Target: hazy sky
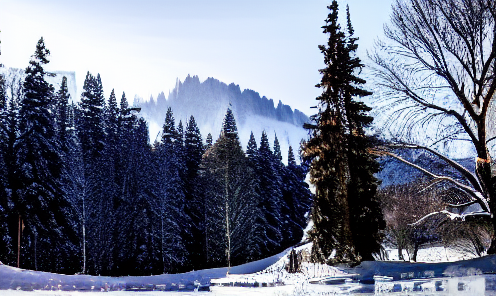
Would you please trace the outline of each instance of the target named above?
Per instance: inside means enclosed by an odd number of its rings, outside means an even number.
[[[52,52],[48,70],[75,71],[79,92],[82,86],[86,72],[101,74],[106,98],[113,87],[120,98],[123,90],[131,101],[136,94],[146,99],[163,91],[167,94],[174,87],[176,78],[183,80],[188,75],[198,75],[201,82],[210,76],[229,84],[233,82],[240,85],[241,89],[250,88],[269,98],[282,102],[309,114],[315,112],[308,107],[315,105],[315,98],[321,91],[313,86],[321,80],[318,70],[323,67],[323,57],[317,46],[327,42],[321,28],[328,12],[329,0],[143,0],[139,1],[121,0],[87,0],[83,1],[67,0],[0,0],[0,29],[1,51],[0,62],[9,67],[25,68],[39,38],[43,36],[47,47]],[[344,20],[346,4],[350,6],[352,22],[359,38],[359,54],[364,60],[366,50],[371,48],[375,39],[382,34],[383,24],[388,21],[392,0],[341,0],[340,13]]]

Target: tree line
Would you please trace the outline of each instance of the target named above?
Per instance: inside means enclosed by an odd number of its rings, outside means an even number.
[[[209,133],[205,143],[192,115],[184,128],[181,121],[176,125],[172,110],[167,110],[161,140],[150,145],[147,124],[139,115],[139,108],[130,107],[124,92],[118,102],[114,91],[105,99],[100,75],[86,74],[80,103],[71,102],[65,76],[58,91],[46,81],[49,52],[41,37],[24,75],[10,77],[0,76],[0,259],[3,263],[24,268],[70,274],[79,273],[98,275],[144,275],[181,272],[196,269],[235,265],[269,256],[301,241],[312,197],[305,179],[307,167],[297,164],[291,147],[286,166],[283,162],[277,136],[272,148],[264,131],[259,145],[252,134],[245,154],[240,144],[233,112],[228,108],[220,136],[215,142]]]

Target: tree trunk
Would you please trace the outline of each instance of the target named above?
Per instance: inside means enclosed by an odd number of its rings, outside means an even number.
[[[493,231],[491,240],[491,244],[486,254],[496,254],[496,206],[496,202],[495,179],[491,175],[491,159],[485,159],[478,157],[476,163],[476,172],[488,201],[489,209],[491,213],[491,218],[492,227]]]
[[[414,262],[417,262],[417,256],[419,248],[419,244],[417,240],[415,240],[414,244],[414,248],[413,252],[412,259]]]
[[[21,239],[21,233],[22,221],[21,216],[19,213],[18,226],[18,246],[17,263],[17,268],[20,268],[20,257]]]
[[[402,254],[403,249],[401,245],[398,245],[398,260],[400,261],[404,261],[403,252]]]

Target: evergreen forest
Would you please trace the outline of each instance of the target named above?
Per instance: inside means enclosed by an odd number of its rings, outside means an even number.
[[[297,164],[293,148],[289,149],[287,162],[283,163],[278,138],[270,144],[265,131],[259,141],[252,135],[246,150],[241,147],[237,132],[236,121],[231,110],[227,109],[219,138],[215,139],[210,133],[204,141],[193,116],[185,123],[175,121],[172,108],[167,110],[160,141],[150,144],[147,123],[139,115],[140,109],[129,105],[125,93],[118,99],[113,90],[108,97],[104,96],[101,76],[87,73],[79,103],[70,97],[65,77],[57,90],[45,80],[50,74],[44,70],[50,54],[41,37],[25,72],[16,76],[0,75],[0,262],[21,268],[69,274],[78,273],[96,275],[145,275],[183,272],[191,270],[236,265],[270,256],[300,242],[313,198],[305,181],[308,166]]]

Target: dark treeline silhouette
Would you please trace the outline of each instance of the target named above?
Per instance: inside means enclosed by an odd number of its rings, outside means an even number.
[[[312,197],[305,180],[306,167],[297,164],[291,147],[287,164],[283,164],[277,136],[271,148],[264,131],[259,146],[252,135],[245,154],[238,139],[236,123],[231,108],[227,111],[219,138],[215,141],[210,133],[204,144],[194,117],[190,117],[184,128],[182,121],[176,124],[171,108],[167,109],[161,140],[150,146],[147,123],[138,116],[140,109],[129,106],[124,92],[119,105],[114,91],[105,99],[100,76],[87,73],[79,105],[71,103],[65,77],[58,91],[44,79],[48,74],[43,67],[48,61],[49,52],[41,38],[24,75],[0,76],[0,259],[3,263],[24,268],[70,274],[77,272],[96,275],[144,275],[168,273],[239,264],[269,256],[301,241]],[[18,264],[18,245],[21,251]]]

